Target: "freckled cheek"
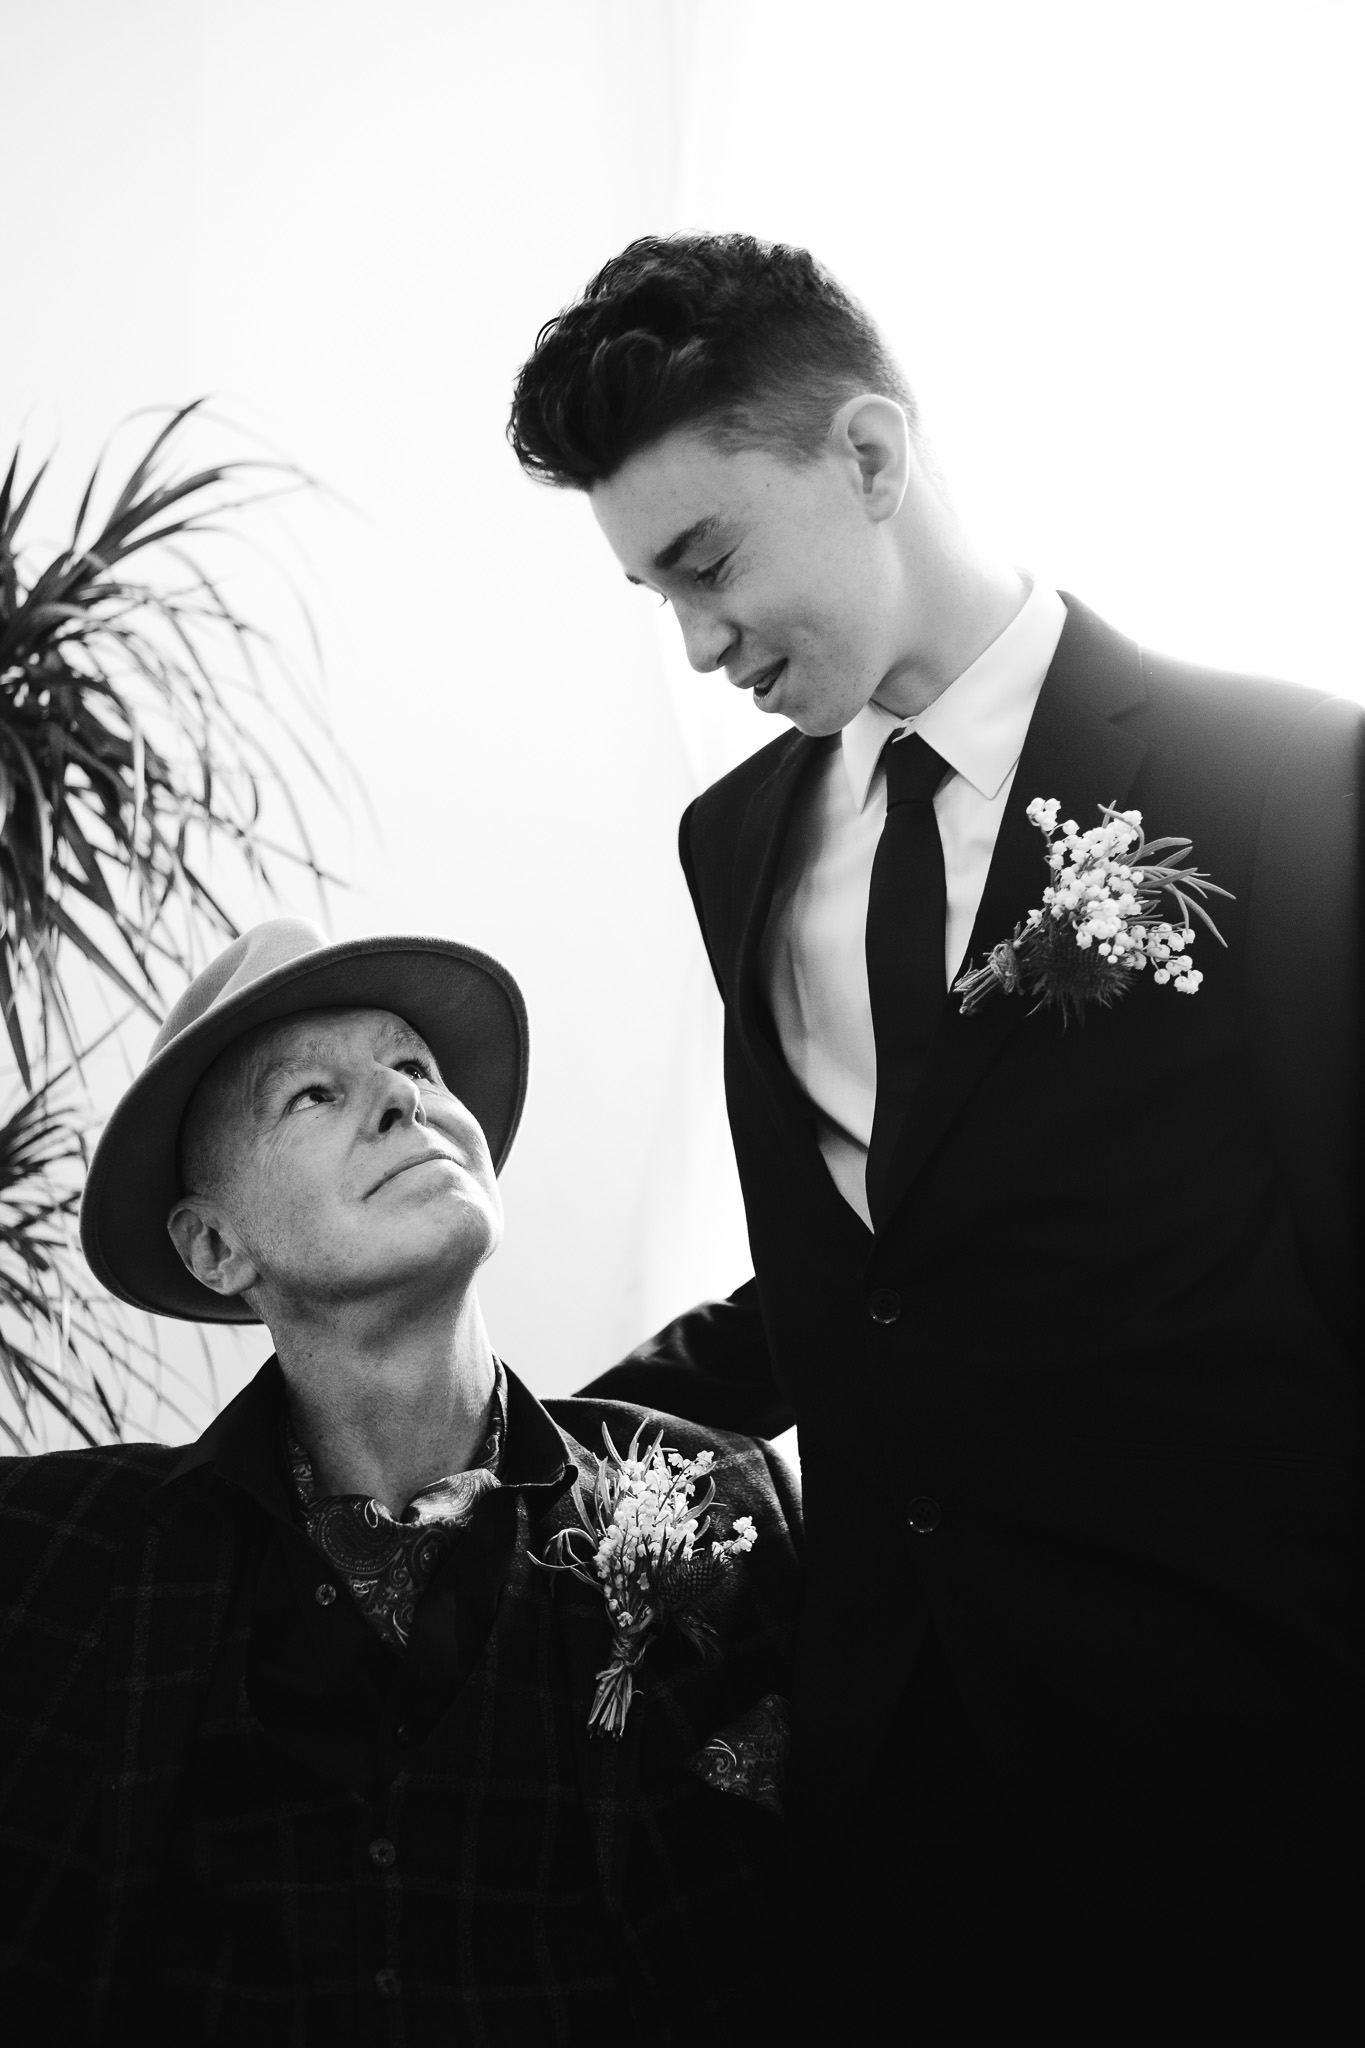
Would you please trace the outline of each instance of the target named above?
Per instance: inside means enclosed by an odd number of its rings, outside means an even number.
[[[806,675],[822,674],[846,660],[848,649],[847,633],[838,620],[823,614],[812,614],[808,605],[804,605],[801,613],[789,622],[782,637],[782,652]]]
[[[813,651],[826,642],[843,621],[849,609],[848,594],[828,562],[817,559],[796,559],[788,565],[779,590],[774,591],[771,602],[763,607],[762,627],[781,634],[787,646]]]
[[[299,1171],[298,1162],[286,1158],[273,1161],[271,1168],[259,1176],[243,1220],[246,1234],[271,1262],[293,1266],[311,1257],[315,1248],[335,1232],[338,1223],[335,1177]]]

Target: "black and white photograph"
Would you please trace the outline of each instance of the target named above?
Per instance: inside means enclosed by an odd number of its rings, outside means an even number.
[[[1365,1461],[1360,980],[1365,639],[1365,0],[0,0],[6,239],[0,305],[0,2018],[6,2048],[806,2048],[1338,2048],[1365,2030]]]

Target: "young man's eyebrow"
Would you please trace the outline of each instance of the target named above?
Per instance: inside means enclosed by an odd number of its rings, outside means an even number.
[[[675,567],[687,552],[699,542],[713,538],[720,528],[721,520],[715,515],[709,515],[697,521],[677,535],[654,555],[651,567],[655,573],[666,573]],[[642,579],[628,575],[627,580],[638,584]]]

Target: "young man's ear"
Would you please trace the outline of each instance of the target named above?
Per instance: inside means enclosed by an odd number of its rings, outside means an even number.
[[[875,394],[864,394],[844,402],[831,423],[830,440],[835,452],[855,467],[865,514],[878,522],[894,517],[904,501],[910,478],[911,436],[905,412],[895,400]]]
[[[225,1298],[241,1296],[259,1280],[259,1270],[239,1242],[218,1205],[203,1196],[184,1196],[174,1205],[167,1219],[167,1230],[185,1267],[198,1282]]]

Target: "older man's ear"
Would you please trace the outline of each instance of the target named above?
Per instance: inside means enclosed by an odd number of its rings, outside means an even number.
[[[193,1277],[210,1290],[227,1298],[243,1295],[261,1278],[257,1267],[236,1239],[215,1202],[203,1196],[182,1197],[168,1215],[167,1228],[180,1258]]]

